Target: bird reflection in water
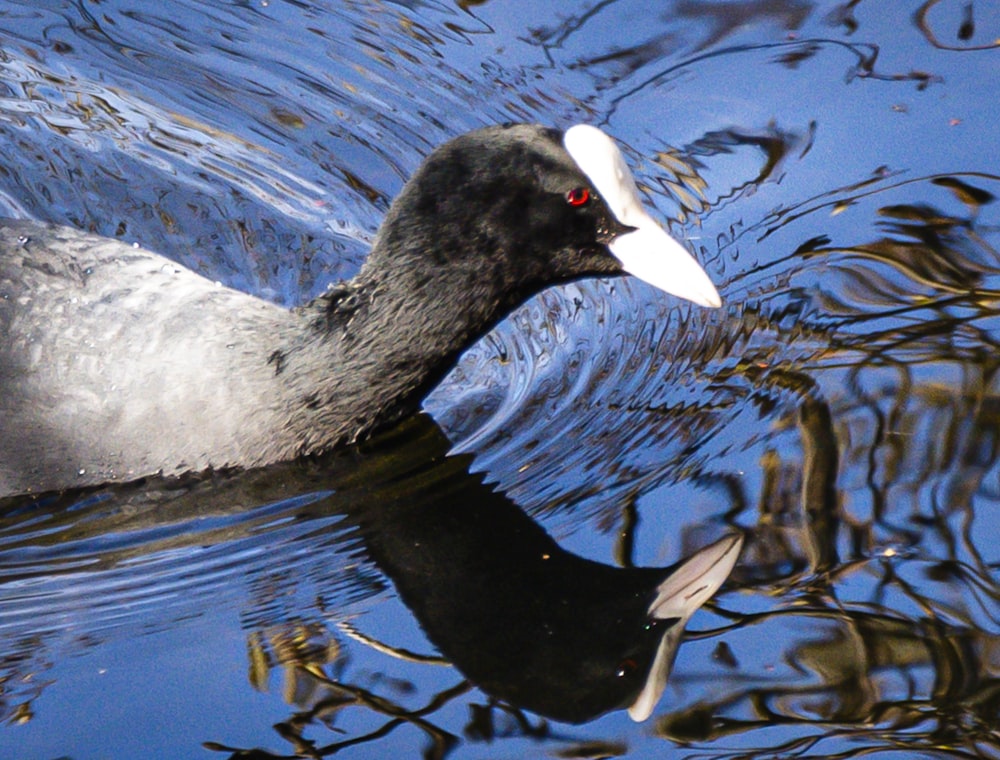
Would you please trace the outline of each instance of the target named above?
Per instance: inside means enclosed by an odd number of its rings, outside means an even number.
[[[393,444],[393,458],[369,458],[338,489],[336,500],[362,539],[366,554],[393,583],[397,593],[443,656],[491,698],[491,708],[472,709],[472,733],[487,734],[494,730],[489,709],[505,710],[525,733],[545,732],[545,723],[534,727],[521,709],[560,721],[584,722],[611,710],[627,708],[635,721],[647,719],[662,693],[687,620],[726,580],[742,547],[742,536],[726,536],[669,569],[612,567],[566,552],[534,521],[505,496],[483,483],[482,475],[468,474],[469,457],[443,457],[448,445],[435,427],[419,417],[404,435],[413,438],[401,448]],[[297,646],[284,630],[251,650],[261,663],[281,659],[292,676],[288,698],[303,689],[314,692],[309,708],[276,728],[298,748],[322,757],[357,741],[358,737],[317,748],[301,733],[312,722],[327,719],[349,705],[362,705],[387,717],[386,728],[408,721],[423,729],[442,755],[454,739],[424,719],[427,710],[404,710],[367,690],[330,678],[315,657],[329,655],[329,637],[305,647],[309,633],[300,628]],[[354,638],[405,659],[429,659],[393,649],[346,626],[340,628]],[[438,703],[467,692],[471,685],[461,683],[435,698]],[[406,470],[403,478],[369,470],[368,466]],[[399,455],[414,457],[418,458],[403,466]]]
[[[302,755],[324,756],[344,743],[316,747],[301,734],[313,721],[330,724],[343,708],[362,706],[386,720],[369,735],[373,740],[405,722],[419,726],[445,751],[453,739],[428,721],[427,714],[477,685],[491,702],[533,730],[521,710],[564,722],[584,722],[613,709],[627,709],[634,720],[647,719],[661,696],[687,620],[715,593],[732,571],[743,542],[739,534],[724,537],[671,568],[612,567],[567,552],[513,502],[484,483],[482,475],[469,473],[469,456],[446,456],[449,444],[430,418],[419,417],[361,448],[319,461],[306,461],[199,482],[180,495],[154,484],[124,488],[111,498],[127,502],[133,518],[128,531],[150,529],[157,536],[193,517],[233,515],[284,499],[298,501],[294,519],[304,524],[337,518],[335,552],[365,556],[388,578],[433,645],[468,679],[437,695],[426,709],[409,710],[345,677],[339,639],[345,633],[383,652],[414,659],[390,645],[365,636],[342,621],[338,630],[319,612],[315,620],[275,618],[274,611],[244,610],[244,619],[255,627],[250,635],[251,681],[258,688],[265,688],[270,670],[280,663],[289,675],[286,699],[306,709],[276,728]],[[225,539],[236,547],[240,530],[260,530],[255,520],[241,528],[229,525]],[[105,551],[103,560],[109,567],[137,555],[134,545],[117,558]],[[243,751],[210,741],[206,746],[244,757]],[[196,533],[185,538],[196,545],[207,537]],[[364,733],[345,740],[349,745],[367,740]],[[99,533],[102,519],[83,521]],[[53,513],[67,505],[52,504]]]

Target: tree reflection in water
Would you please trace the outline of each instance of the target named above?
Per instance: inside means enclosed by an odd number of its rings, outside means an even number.
[[[754,541],[735,576],[746,588],[777,595],[775,609],[753,614],[729,613],[735,630],[759,628],[786,642],[780,651],[732,645],[740,668],[724,698],[693,703],[658,720],[657,732],[666,739],[702,747],[690,757],[825,756],[834,741],[838,758],[893,750],[953,757],[996,757],[1000,752],[1000,601],[994,545],[1000,420],[997,334],[998,257],[989,240],[996,228],[979,229],[980,210],[995,199],[996,176],[951,174],[901,182],[874,180],[783,210],[748,232],[766,239],[798,215],[843,210],[877,192],[898,194],[926,182],[953,196],[966,209],[964,214],[922,203],[893,203],[876,209],[884,236],[860,245],[837,245],[828,238],[801,245],[794,257],[804,263],[787,283],[803,295],[795,326],[813,338],[827,331],[829,344],[794,365],[780,360],[777,350],[757,352],[735,370],[765,404],[794,397],[795,411],[780,418],[761,458],[764,485],[758,499],[743,494],[737,519],[755,524]],[[794,726],[794,738],[766,744],[752,730]],[[740,751],[709,751],[712,741],[743,734]],[[763,655],[790,675],[787,680],[752,661]],[[934,193],[920,187],[920,198]]]

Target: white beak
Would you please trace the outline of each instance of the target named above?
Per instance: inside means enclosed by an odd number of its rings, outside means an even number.
[[[633,177],[614,141],[598,128],[586,125],[576,125],[565,131],[563,143],[566,149],[620,222],[636,229],[616,237],[609,245],[611,252],[621,263],[625,271],[667,292],[706,307],[719,307],[722,299],[705,272],[687,250],[667,234],[644,209]]]

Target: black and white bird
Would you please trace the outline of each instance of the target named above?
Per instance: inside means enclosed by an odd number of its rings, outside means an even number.
[[[645,212],[635,183],[615,142],[597,128],[580,125],[564,131],[523,124],[482,128],[454,139],[432,152],[392,203],[360,274],[293,310],[217,284],[165,258],[117,240],[32,221],[0,221],[0,496],[223,468],[250,468],[336,448],[410,415],[468,347],[518,305],[547,286],[592,276],[634,275],[666,291],[705,306],[718,306],[721,298],[700,265]]]

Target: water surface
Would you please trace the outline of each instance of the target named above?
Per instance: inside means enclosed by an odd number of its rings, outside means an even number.
[[[446,2],[47,2],[2,0],[0,13],[0,213],[62,222],[145,245],[220,281],[283,304],[297,304],[357,270],[393,194],[435,144],[478,125],[506,121],[597,124],[620,139],[652,209],[700,257],[726,299],[722,310],[697,310],[633,280],[587,281],[543,292],[476,345],[425,405],[456,453],[423,426],[324,463],[198,483],[153,483],[44,501],[6,501],[0,511],[0,756],[7,758],[388,756],[511,757],[1000,757],[1000,318],[1000,129],[1000,9],[995,3],[729,2],[454,3]],[[637,726],[620,710],[574,726],[489,697],[438,654],[360,530],[375,503],[457,494],[476,504],[496,490],[569,553],[610,566],[663,565],[733,529],[747,530],[748,547],[727,588],[693,621],[662,703],[649,721]]]

